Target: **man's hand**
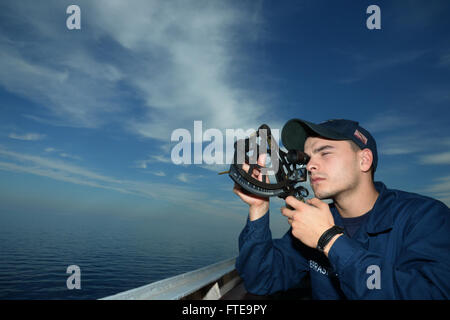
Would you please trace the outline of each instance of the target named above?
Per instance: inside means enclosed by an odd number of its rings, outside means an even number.
[[[233,192],[237,195],[246,203],[250,206],[249,211],[249,220],[253,221],[263,216],[269,209],[269,198],[261,197],[247,192],[235,183],[234,187]],[[254,169],[252,173],[252,177],[262,182],[262,176],[260,170]],[[261,166],[265,166],[265,161],[268,154],[261,154],[258,158],[257,163]],[[243,163],[243,171],[248,171],[249,167],[248,163]],[[266,175],[266,183],[270,183],[268,178]]]
[[[286,207],[282,207],[281,210],[282,214],[288,218],[288,222],[292,227],[292,234],[306,245],[313,248],[316,248],[318,240],[323,233],[334,225],[334,220],[330,210],[328,204],[316,198],[311,199],[304,203],[292,196],[286,197],[286,204],[295,209],[291,210]]]

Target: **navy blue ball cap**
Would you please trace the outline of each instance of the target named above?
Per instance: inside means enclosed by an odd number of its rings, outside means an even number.
[[[281,139],[284,146],[289,150],[299,150],[304,151],[304,146],[306,139],[310,136],[319,136],[327,139],[338,140],[350,140],[357,144],[362,149],[368,148],[372,151],[373,157],[373,167],[375,172],[378,161],[377,146],[374,138],[368,131],[360,126],[358,122],[350,120],[340,119],[334,119],[325,121],[318,124],[299,119],[290,119],[283,127],[281,135]]]

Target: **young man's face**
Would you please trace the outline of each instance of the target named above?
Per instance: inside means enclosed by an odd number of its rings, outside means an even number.
[[[310,137],[306,140],[304,150],[311,158],[307,165],[307,169],[310,177],[311,186],[317,198],[321,199],[334,198],[341,193],[352,190],[358,186],[360,169],[358,165],[359,161],[357,153],[352,148],[349,141],[340,141],[332,140],[316,137]]]

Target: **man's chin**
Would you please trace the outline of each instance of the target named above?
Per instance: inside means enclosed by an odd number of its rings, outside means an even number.
[[[312,188],[314,193],[314,196],[320,200],[330,199],[333,198],[334,194],[335,193],[325,191],[323,190],[317,189]]]

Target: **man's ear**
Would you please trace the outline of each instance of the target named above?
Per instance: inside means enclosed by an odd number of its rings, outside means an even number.
[[[373,161],[373,155],[371,150],[367,148],[362,150],[361,150],[359,155],[360,157],[360,167],[362,171],[367,172],[369,171],[372,165]]]

